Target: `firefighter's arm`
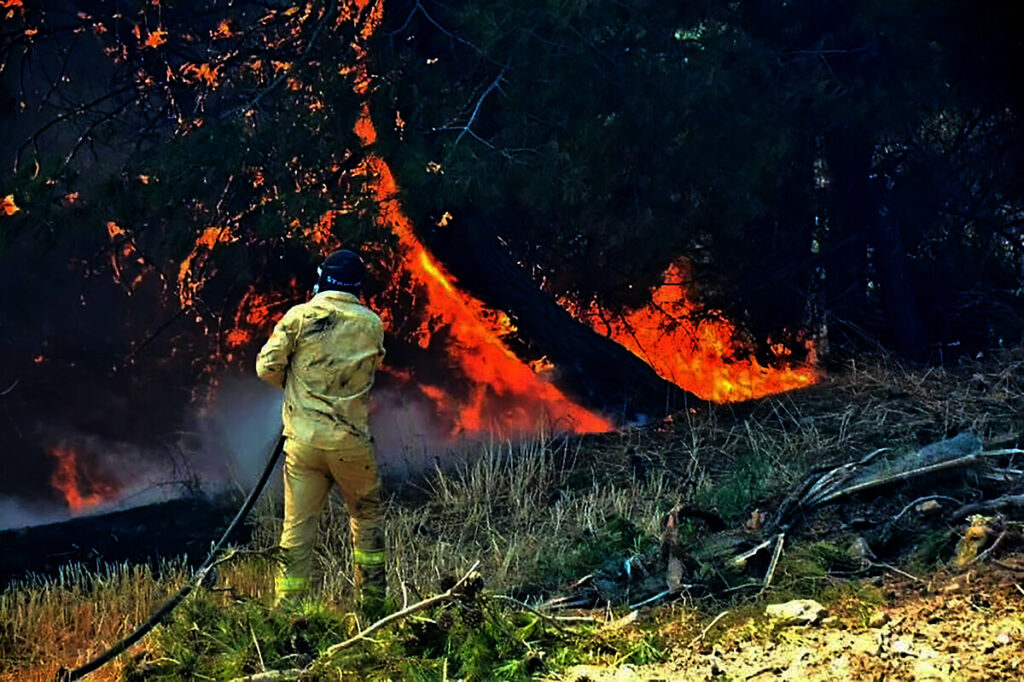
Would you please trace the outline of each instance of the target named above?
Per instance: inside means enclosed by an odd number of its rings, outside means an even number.
[[[268,383],[279,387],[283,387],[294,346],[296,321],[299,317],[293,312],[297,309],[292,307],[276,325],[270,337],[261,350],[257,358],[256,365],[257,374],[260,379]]]

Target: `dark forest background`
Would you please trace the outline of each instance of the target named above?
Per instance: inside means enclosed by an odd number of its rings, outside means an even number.
[[[668,264],[685,257],[707,311],[721,311],[748,331],[752,352],[767,354],[768,341],[815,334],[828,364],[882,349],[910,362],[937,362],[1020,342],[1024,328],[1024,118],[1024,87],[1014,68],[1024,61],[1024,6],[1011,2],[839,0],[835,2],[583,0],[337,2],[3,0],[0,4],[0,127],[0,198],[9,195],[0,217],[0,436],[9,452],[30,452],[46,432],[76,432],[141,441],[167,438],[211,365],[247,367],[259,342],[231,344],[239,305],[253,286],[285,307],[311,285],[316,259],[334,243],[362,247],[371,254],[371,293],[384,287],[395,245],[378,231],[361,162],[367,153],[381,154],[395,171],[404,204],[421,237],[469,289],[502,310],[521,305],[495,261],[512,262],[546,295],[615,307],[643,305]],[[46,478],[45,458],[5,458],[0,493],[17,493],[15,470]],[[353,131],[361,100],[354,87],[366,93],[379,139],[366,148]],[[198,236],[217,227],[209,247],[196,247]],[[314,230],[330,212],[329,239]]]

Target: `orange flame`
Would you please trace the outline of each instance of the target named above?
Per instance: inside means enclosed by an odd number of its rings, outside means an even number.
[[[365,174],[376,204],[378,224],[398,237],[402,260],[399,270],[409,274],[415,286],[425,291],[430,318],[417,332],[419,346],[426,348],[435,329],[444,327],[448,334],[445,349],[451,364],[472,382],[471,395],[460,400],[439,387],[421,384],[421,390],[434,401],[438,411],[453,422],[453,433],[493,430],[504,434],[532,431],[545,421],[550,425],[579,433],[605,432],[614,428],[611,421],[573,402],[551,383],[544,380],[506,346],[500,337],[514,328],[506,314],[487,308],[481,301],[457,290],[454,278],[437,262],[415,235],[412,223],[405,214],[398,198],[398,186],[388,165],[379,155],[369,153],[359,171]],[[371,147],[377,138],[368,103],[364,102],[354,130],[365,148]],[[370,38],[383,17],[378,2],[367,18],[361,35]],[[369,81],[361,59],[355,69],[356,93],[365,95]],[[358,0],[356,4],[361,11],[368,3]]]
[[[69,446],[61,445],[50,449],[49,454],[56,459],[56,467],[51,477],[51,485],[62,493],[70,510],[73,515],[83,512],[115,497],[118,491],[117,487],[99,480],[81,465],[77,452]]]
[[[302,297],[302,291],[297,279],[293,278],[288,287],[272,293],[261,293],[253,286],[246,293],[239,304],[235,314],[233,327],[227,332],[225,341],[228,348],[237,349],[244,347],[253,341],[257,334],[266,335],[288,307]]]
[[[235,242],[238,238],[229,227],[209,227],[204,229],[196,239],[192,250],[180,264],[177,279],[179,300],[183,308],[189,308],[205,282],[203,270],[206,266],[212,251],[218,244]]]
[[[381,157],[371,154],[366,159],[365,168],[378,210],[378,223],[398,236],[402,259],[399,270],[409,274],[415,286],[425,291],[430,318],[416,332],[416,341],[423,349],[429,345],[434,330],[443,327],[448,332],[446,348],[450,363],[474,384],[467,399],[460,400],[438,387],[421,385],[421,390],[434,401],[438,411],[452,421],[454,433],[494,430],[503,433],[516,433],[534,430],[544,420],[556,427],[580,433],[606,432],[613,428],[611,421],[576,404],[550,382],[544,380],[506,346],[501,337],[515,328],[505,313],[488,309],[481,301],[460,291],[454,279],[415,236],[411,222],[404,213],[398,198],[398,188],[389,167]],[[373,127],[367,115],[362,126],[364,131]]]
[[[684,261],[677,261],[667,269],[648,306],[616,315],[594,302],[582,310],[573,310],[574,306],[566,306],[597,331],[616,341],[646,362],[663,378],[702,398],[719,403],[752,399],[810,385],[818,380],[813,344],[808,341],[808,360],[801,365],[783,364],[778,367],[764,367],[754,357],[742,358],[737,356],[737,350],[745,346],[734,324],[720,318],[696,319],[694,313],[701,309],[689,290],[689,265]],[[780,359],[790,352],[783,344],[773,344],[772,349]]]

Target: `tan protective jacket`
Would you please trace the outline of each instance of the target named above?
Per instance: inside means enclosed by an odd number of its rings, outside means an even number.
[[[270,338],[260,351],[256,364],[257,374],[264,381],[284,388],[285,398],[282,413],[285,437],[321,449],[336,449],[355,438],[365,441],[371,440],[368,420],[370,388],[384,357],[383,326],[379,317],[361,303],[357,296],[346,292],[326,291],[318,294],[308,302],[292,307],[277,324]]]

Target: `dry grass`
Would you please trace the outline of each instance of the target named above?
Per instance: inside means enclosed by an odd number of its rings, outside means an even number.
[[[634,485],[607,485],[577,465],[582,452],[579,440],[537,438],[523,442],[477,445],[461,453],[458,464],[447,472],[437,471],[425,480],[417,501],[390,499],[385,511],[390,561],[390,582],[399,598],[434,592],[441,577],[456,574],[477,558],[492,590],[506,590],[524,579],[543,580],[539,572],[576,548],[580,537],[599,532],[610,518],[627,518],[649,533],[658,533],[659,519],[675,500],[661,474]],[[156,572],[144,566],[113,565],[98,575],[78,566],[66,569],[54,579],[29,581],[9,587],[0,598],[0,615],[5,629],[0,649],[3,673],[11,679],[51,679],[57,667],[78,665],[127,633],[180,585],[186,573],[181,563],[167,563]],[[315,561],[321,579],[320,600],[343,610],[351,603],[351,555],[347,517],[342,504],[335,497],[322,516]],[[269,603],[272,593],[273,561],[258,555],[247,555],[221,567],[215,599],[224,605],[243,597]],[[273,545],[280,525],[275,512],[281,501],[269,498],[259,505],[253,545],[257,552]],[[104,669],[95,679],[117,679],[124,662]]]
[[[811,468],[853,459],[879,447],[916,447],[970,428],[985,440],[1001,439],[1011,446],[1024,428],[1024,351],[1015,351],[950,367],[910,370],[883,358],[869,366],[853,365],[837,377],[811,389],[749,403],[678,415],[673,423],[587,438],[552,438],[541,435],[519,443],[486,443],[465,447],[452,467],[395,490],[385,509],[391,586],[400,600],[436,591],[440,577],[456,574],[478,559],[491,591],[503,592],[526,583],[553,588],[576,569],[587,570],[580,546],[589,543],[598,551],[631,552],[631,548],[598,543],[610,521],[625,520],[647,538],[657,540],[665,512],[678,501],[716,509],[728,520],[738,524],[756,507],[768,509]],[[12,585],[0,597],[0,674],[5,679],[51,679],[56,666],[79,664],[139,624],[185,577],[183,565],[168,562],[156,574],[147,567],[113,566],[99,574],[71,567],[56,578]],[[321,600],[332,608],[347,609],[351,598],[351,554],[345,509],[335,498],[323,514],[316,555]],[[273,568],[268,559],[247,555],[221,568],[217,592],[207,597],[225,605],[243,597],[269,603]],[[253,548],[272,548],[278,532],[280,500],[266,499],[259,505]],[[104,670],[96,679],[113,679],[121,665]]]

